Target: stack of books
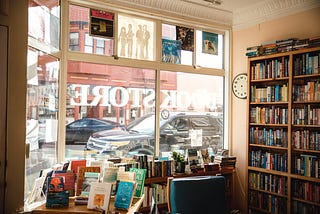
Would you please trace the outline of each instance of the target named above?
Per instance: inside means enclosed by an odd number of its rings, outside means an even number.
[[[320,45],[320,36],[318,37],[314,37],[309,39],[309,47],[319,47]]]
[[[293,43],[298,39],[292,38],[287,38],[289,39],[277,40],[276,39],[277,51],[281,53],[281,52],[285,52],[292,51],[293,49]]]
[[[276,41],[271,41],[263,43],[261,47],[263,52],[263,55],[267,55],[277,53],[277,46]]]
[[[259,56],[263,54],[263,50],[261,46],[251,46],[253,47],[248,47],[246,52],[246,56],[250,58],[250,57],[254,57]]]
[[[294,41],[293,46],[293,50],[297,50],[301,49],[306,48],[309,46],[309,39],[302,39]]]
[[[234,156],[222,156],[218,155],[220,156],[215,156],[214,160],[214,164],[215,163],[219,164],[221,169],[234,169],[235,167],[236,161],[236,157]]]

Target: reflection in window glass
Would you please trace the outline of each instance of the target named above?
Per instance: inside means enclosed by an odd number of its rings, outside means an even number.
[[[196,48],[197,46],[196,53],[196,58],[197,60],[196,65],[198,66],[212,68],[222,69],[223,67],[223,57],[224,53],[223,40],[223,35],[219,34],[211,33],[203,31],[198,31],[197,29],[196,34]]]
[[[146,60],[155,60],[155,22],[135,17],[127,16],[120,14],[118,16],[118,35],[117,33],[118,41],[118,56],[121,57]]]
[[[192,148],[201,149],[207,149],[214,153],[219,149],[223,148],[223,86],[224,78],[220,76],[212,76],[197,74],[192,74],[179,72],[179,73],[165,71],[161,71],[160,78],[161,86],[160,103],[161,119],[160,136],[160,155],[163,155],[167,152],[177,151],[184,152],[188,149]]]
[[[112,156],[124,156],[139,153],[153,154],[154,140],[154,120],[144,120],[150,116],[148,115],[153,113],[155,108],[155,71],[153,70],[88,63],[82,62],[68,61],[68,70],[67,113],[66,118],[68,123],[66,126],[66,156],[74,158],[77,157],[86,157],[92,153],[102,153]]]
[[[45,1],[41,3],[37,1],[33,0],[29,0],[28,15],[28,36],[37,41],[46,45],[50,46],[50,50],[54,52],[58,51],[59,47],[60,29],[60,8],[58,0],[49,1],[49,2]]]
[[[104,46],[105,48],[104,40],[100,39],[97,39],[96,42],[96,51],[94,51],[98,54],[104,54],[104,48],[105,50]]]
[[[30,157],[26,159],[26,171],[25,194],[27,195],[31,190],[34,179],[39,176],[39,169],[44,169],[52,167],[56,162],[56,155],[55,146],[57,142],[58,120],[58,90],[59,68],[59,62],[56,58],[35,50],[29,48],[28,52],[27,83],[27,118],[26,143],[30,145]]]
[[[79,51],[79,33],[70,33],[69,49],[72,51]]]
[[[180,26],[176,26],[167,24],[162,24],[162,62],[177,64],[189,65],[193,65],[194,40],[194,29]]]
[[[113,55],[114,45],[114,41],[112,38],[106,37],[105,38],[101,35],[95,36],[90,35],[90,25],[89,27],[90,19],[90,9],[80,6],[70,5],[69,10],[70,32],[70,36],[69,51],[78,51],[84,53],[92,53],[104,55],[109,56]],[[73,33],[78,33],[79,43],[79,48],[76,50],[71,42],[74,38],[71,37]]]

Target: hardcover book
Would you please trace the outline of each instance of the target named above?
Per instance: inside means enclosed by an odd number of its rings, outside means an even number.
[[[146,169],[130,168],[130,172],[135,172],[136,182],[136,188],[134,196],[139,197],[141,197],[143,193],[144,188],[144,184],[147,171]]]
[[[115,198],[114,207],[122,209],[128,210],[131,205],[135,188],[135,182],[133,181],[120,181],[118,184],[117,192]]]
[[[99,182],[100,173],[94,172],[85,172],[84,179],[82,186],[81,196],[88,196],[90,191],[91,185],[91,184],[95,182]]]
[[[82,166],[83,167],[79,167],[79,170],[77,175],[76,188],[76,196],[79,196],[80,195],[82,190],[82,186],[84,179],[85,172],[96,172],[100,173],[100,167],[94,166],[90,166],[86,167]]]
[[[97,209],[95,208],[101,209],[105,211],[107,211],[109,206],[110,199],[112,188],[112,183],[103,183],[93,182],[91,185],[90,191],[89,195],[87,208],[90,209]]]

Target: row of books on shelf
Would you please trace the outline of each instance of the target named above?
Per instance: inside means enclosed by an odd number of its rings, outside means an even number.
[[[292,200],[292,213],[307,214],[316,213],[320,213],[320,207],[318,205],[307,203],[302,201],[298,201],[294,200],[293,202]]]
[[[311,182],[294,179],[292,181],[292,192],[293,197],[299,199],[309,201],[320,204],[320,183],[318,182]]]
[[[278,85],[269,86],[260,88],[257,88],[257,86],[253,85],[250,87],[250,101],[253,102],[287,102],[288,100],[288,88],[287,84],[283,84],[282,86]]]
[[[286,172],[289,170],[287,168],[288,164],[288,158],[287,154],[279,153],[273,153],[265,151],[259,150],[252,150],[249,154],[249,165],[255,167],[263,168],[265,169]]]
[[[319,74],[320,74],[320,63],[319,59],[320,57],[320,53],[318,50],[318,52],[299,54],[300,55],[295,55],[293,61],[293,72],[294,76],[304,75]]]
[[[289,75],[289,69],[288,64],[289,62],[288,57],[279,57],[281,58],[266,60],[252,63],[250,66],[250,79],[253,80],[272,79],[288,77]]]
[[[293,95],[293,101],[320,101],[320,82],[318,81],[310,81],[303,85],[293,85],[293,92],[292,97]]]
[[[262,56],[272,54],[297,50],[314,47],[319,47],[320,45],[320,37],[315,37],[313,38],[307,38],[303,39],[289,38],[280,40],[270,41],[260,44],[262,45],[258,45],[252,46],[247,48],[246,55],[247,57],[251,57]]]
[[[250,127],[249,139],[250,143],[251,144],[255,144],[269,146],[287,147],[288,137],[288,131],[284,129],[278,129],[255,127]]]
[[[249,209],[251,208],[250,206],[254,206],[254,207],[264,211],[264,212],[269,213],[287,213],[287,198],[285,197],[278,196],[252,190],[250,190],[248,199],[249,201]],[[251,210],[252,211],[249,210],[249,213],[255,213],[255,212]]]
[[[317,108],[311,105],[306,105],[302,108],[296,108],[292,109],[292,124],[301,125],[320,125],[320,108]]]
[[[301,155],[294,155],[292,159],[292,163],[293,163],[292,167],[293,167],[292,171],[294,174],[301,175],[305,176],[310,177],[320,178],[320,157],[315,155],[303,154],[299,154]]]
[[[254,107],[250,108],[250,123],[263,124],[288,124],[288,109],[283,107],[278,107],[274,106],[268,107],[262,107],[256,106],[258,107]]]
[[[284,195],[286,196],[288,187],[287,186],[287,177],[283,176],[275,175],[267,173],[257,172],[249,172],[249,187],[252,189],[261,190],[279,194]]]
[[[320,151],[320,132],[317,130],[314,131],[310,130],[297,130],[292,132],[292,144],[293,148],[298,149],[311,150]]]

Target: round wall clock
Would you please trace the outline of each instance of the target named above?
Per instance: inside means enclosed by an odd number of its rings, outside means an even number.
[[[235,96],[239,98],[244,99],[247,97],[247,74],[245,73],[240,73],[242,74],[238,74],[233,80],[232,85],[232,89]]]

